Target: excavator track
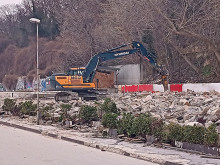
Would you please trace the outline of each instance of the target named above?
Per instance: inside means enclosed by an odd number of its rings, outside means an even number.
[[[62,92],[58,92],[55,96],[55,100],[56,102],[60,101],[64,102],[68,102],[72,100],[79,100],[81,98],[83,100],[89,101],[90,100],[99,100],[105,98],[107,94],[107,89],[97,89],[99,90],[95,89],[97,90],[92,90],[80,92],[67,92],[69,91]]]

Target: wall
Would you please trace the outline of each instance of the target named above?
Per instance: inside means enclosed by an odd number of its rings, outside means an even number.
[[[115,76],[114,72],[108,73],[96,72],[96,74],[94,78],[93,83],[95,83],[95,84],[97,88],[97,79],[99,80],[98,84],[98,88],[112,88],[114,85],[115,78],[113,77],[115,77],[114,74]]]
[[[119,85],[127,84],[128,85],[135,84],[139,84],[140,82],[140,65],[138,64],[130,64],[128,65],[123,65],[113,66],[116,68],[120,68],[120,69],[117,74],[116,77],[116,84]]]

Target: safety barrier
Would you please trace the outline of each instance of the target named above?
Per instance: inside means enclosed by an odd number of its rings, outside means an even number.
[[[189,90],[191,90],[195,92],[206,92],[215,91],[220,93],[220,83],[196,83],[194,84],[191,83],[187,84],[169,84],[169,91],[172,92],[185,92]],[[164,92],[163,86],[162,85],[154,84],[140,84],[138,85],[119,85],[118,87],[118,91],[126,93],[131,92],[141,92],[145,91],[150,92]]]

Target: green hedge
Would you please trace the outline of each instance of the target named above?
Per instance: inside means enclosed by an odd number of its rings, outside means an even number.
[[[216,125],[214,124],[207,128],[198,126],[182,126],[178,124],[172,124],[164,125],[163,121],[152,117],[149,115],[143,114],[139,115],[141,116],[135,117],[131,114],[123,114],[123,117],[119,120],[117,125],[118,133],[120,134],[124,134],[130,137],[144,137],[147,135],[152,135],[157,138],[157,140],[161,142],[172,143],[175,141],[179,141],[197,144],[200,144],[210,146],[218,146],[218,140],[219,136],[216,130]]]
[[[181,126],[177,124],[170,124],[163,128],[163,135],[164,135],[162,140],[166,142],[170,142],[179,141],[197,144],[200,144],[210,146],[218,146],[218,138],[219,138],[218,134],[216,130],[216,126],[217,125],[213,124],[207,128],[199,126]]]
[[[92,121],[98,120],[97,110],[96,107],[85,105],[80,108],[79,117],[83,123],[90,123]]]
[[[117,128],[117,119],[118,115],[114,113],[107,113],[103,115],[102,119],[102,123],[104,127],[109,128],[113,128],[111,129]]]

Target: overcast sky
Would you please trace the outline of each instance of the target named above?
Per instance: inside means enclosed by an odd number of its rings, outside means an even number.
[[[8,4],[18,4],[22,2],[22,0],[0,0],[0,6]]]

